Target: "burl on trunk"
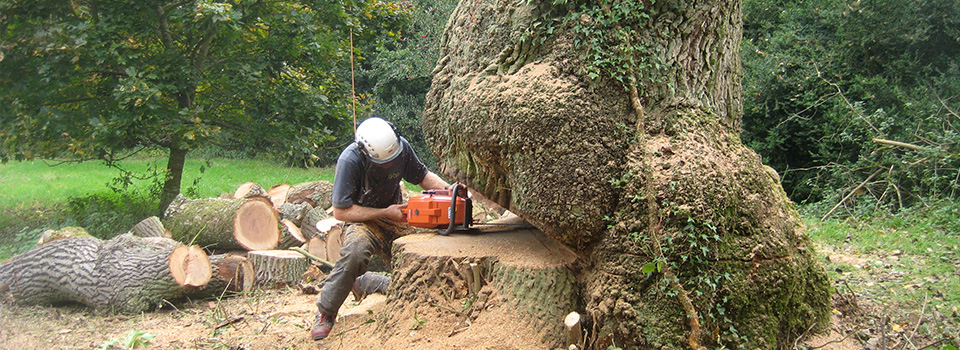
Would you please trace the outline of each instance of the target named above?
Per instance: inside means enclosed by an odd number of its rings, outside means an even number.
[[[739,53],[742,26],[740,0],[670,1],[544,2],[535,0],[522,4],[488,1],[461,2],[450,18],[425,110],[424,129],[443,172],[523,217],[542,231],[577,251],[585,267],[577,272],[581,310],[594,332],[588,335],[591,347],[601,349],[611,344],[640,348],[692,348],[711,347],[788,348],[799,335],[828,321],[829,285],[792,202],[783,193],[777,173],[762,164],[758,155],[743,145],[739,138],[742,101]]]

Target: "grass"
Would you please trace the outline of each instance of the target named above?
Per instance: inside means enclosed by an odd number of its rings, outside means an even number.
[[[130,181],[126,187],[115,180],[123,175],[121,171],[98,162],[64,163],[48,161],[11,162],[0,165],[0,185],[7,189],[0,194],[0,262],[32,247],[43,230],[72,226],[83,227],[94,236],[106,238],[125,231],[144,218],[157,213],[156,193],[159,186],[158,177],[149,178],[165,167],[165,158],[139,158],[121,162],[123,168],[144,179]],[[266,188],[285,183],[290,184],[321,180],[333,181],[333,168],[299,168],[282,166],[268,160],[244,160],[215,158],[210,160],[188,159],[184,169],[181,192],[192,198],[216,197],[223,193],[233,193],[243,182],[252,181]]]
[[[955,214],[960,204],[943,201],[929,209],[908,211],[879,218],[851,218],[821,222],[813,218],[805,218],[811,238],[819,247],[818,252],[824,256],[825,265],[836,292],[855,296],[857,300],[873,308],[876,313],[889,316],[891,320],[908,324],[910,329],[917,327],[918,333],[933,336],[958,334],[960,321],[960,236],[955,227],[960,219]],[[918,325],[916,321],[921,316],[927,321]]]
[[[0,163],[0,185],[7,189],[0,194],[0,209],[8,208],[27,203],[49,203],[108,191],[109,186],[119,187],[113,180],[122,175],[120,171],[97,162],[65,163],[38,161]],[[232,192],[244,182],[252,181],[266,188],[283,183],[293,184],[310,181],[322,180],[333,181],[333,168],[300,168],[286,167],[267,161],[216,158],[208,161],[200,159],[188,159],[185,165],[182,183],[182,191],[195,197],[215,197],[224,192]],[[138,175],[150,175],[165,168],[165,159],[155,158],[142,158],[122,162],[122,167]],[[148,191],[155,182],[150,180],[134,180],[131,190]]]

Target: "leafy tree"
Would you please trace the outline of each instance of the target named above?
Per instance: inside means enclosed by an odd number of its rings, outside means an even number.
[[[439,57],[442,37],[447,20],[458,2],[454,0],[417,0],[400,3],[411,9],[410,21],[397,32],[398,39],[375,48],[360,66],[357,73],[358,90],[365,96],[370,108],[365,113],[374,114],[392,121],[405,138],[409,140],[423,161],[433,168],[436,164],[435,157],[429,149],[422,131],[421,122],[426,94],[430,87],[432,78],[432,71]]]
[[[863,182],[857,190],[870,195],[857,197],[882,206],[901,207],[939,197],[956,198],[960,187],[957,182],[960,133],[956,125],[960,83],[960,3],[950,0],[925,0],[910,2],[887,0],[846,2],[835,0],[780,1],[748,0],[744,3],[744,38],[742,56],[745,72],[744,140],[782,174],[784,187],[794,200],[811,203],[826,200],[835,203]],[[905,142],[917,147],[892,146],[882,140]]]
[[[348,52],[350,32],[363,41],[376,41],[389,28],[403,22],[407,14],[395,4],[377,1],[139,0],[103,0],[45,1],[0,0],[0,127],[0,158],[5,161],[43,157],[67,157],[80,160],[99,159],[111,162],[145,148],[162,148],[170,151],[159,206],[163,209],[179,192],[184,160],[189,150],[211,143],[227,148],[243,147],[255,152],[270,152],[307,163],[319,153],[326,152],[349,125],[346,108],[350,97],[339,74]]]

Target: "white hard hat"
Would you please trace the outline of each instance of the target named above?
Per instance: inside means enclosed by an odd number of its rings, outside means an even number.
[[[372,162],[379,164],[383,164],[392,161],[401,153],[402,149],[399,141],[399,137],[393,126],[389,122],[377,117],[373,117],[364,121],[357,127],[356,134],[356,141],[365,151]]]

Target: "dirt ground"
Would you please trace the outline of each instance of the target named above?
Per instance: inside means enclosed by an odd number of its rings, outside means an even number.
[[[328,340],[312,341],[309,332],[316,311],[317,294],[306,294],[300,288],[288,287],[283,289],[257,290],[247,295],[215,300],[197,300],[165,305],[157,311],[133,315],[120,315],[97,311],[79,305],[45,306],[25,306],[0,301],[0,349],[120,349],[129,348],[174,349],[546,349],[536,329],[517,321],[516,310],[495,301],[486,305],[477,317],[470,323],[454,313],[432,306],[409,307],[389,317],[395,322],[393,327],[378,327],[389,309],[384,295],[374,293],[358,303],[350,297],[340,310],[338,322]],[[873,296],[850,293],[850,286],[859,291],[858,284],[876,283],[887,278],[882,274],[866,274],[835,281],[832,321],[828,330],[819,334],[806,334],[796,341],[796,349],[852,350],[859,349],[920,349],[932,344],[931,349],[940,349],[934,344],[940,335],[922,334],[916,330],[951,318],[931,310],[895,310]],[[836,251],[828,247],[819,249],[827,261],[842,262],[851,265],[884,258]],[[135,336],[144,332],[152,336],[147,347],[142,346],[147,340]]]

